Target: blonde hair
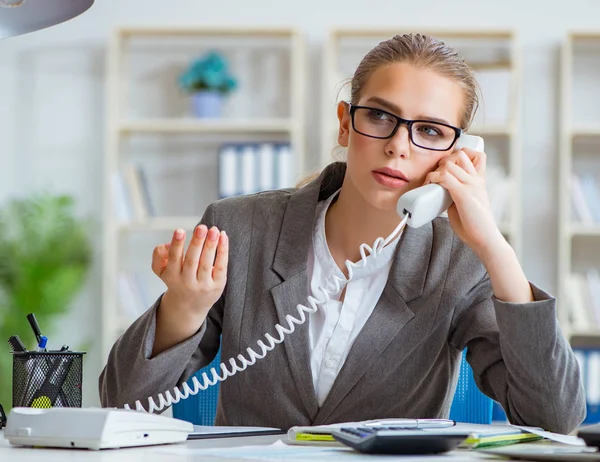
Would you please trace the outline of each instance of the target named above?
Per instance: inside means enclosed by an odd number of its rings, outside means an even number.
[[[464,91],[465,104],[460,123],[460,128],[466,130],[470,125],[479,105],[478,91],[479,87],[473,72],[464,59],[458,52],[441,41],[430,36],[419,34],[405,34],[395,36],[378,44],[365,55],[356,69],[351,80],[350,102],[354,105],[358,104],[368,80],[375,71],[382,66],[403,62],[409,63],[416,67],[428,69],[457,82]],[[314,180],[320,173],[312,173],[298,182],[297,187],[302,187]]]

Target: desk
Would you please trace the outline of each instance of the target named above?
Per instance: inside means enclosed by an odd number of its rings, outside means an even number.
[[[190,454],[184,455],[178,455],[164,451],[167,446],[174,448],[207,449],[219,447],[223,448],[245,446],[268,445],[274,443],[279,439],[283,439],[286,435],[270,435],[251,437],[240,437],[193,440],[182,444],[170,445],[147,446],[138,448],[112,449],[96,451],[73,449],[39,449],[16,447],[11,446],[0,430],[0,461],[21,462],[58,462],[69,461],[138,462],[163,462],[176,460],[181,461],[218,461],[223,462],[225,459]],[[472,451],[457,451],[452,453],[460,456],[460,460],[502,460],[492,456]],[[421,456],[420,460],[424,462],[428,460],[441,460],[439,456],[425,457]],[[373,462],[380,460],[380,458],[373,456]],[[241,461],[247,462],[251,459],[237,459]],[[231,462],[236,459],[228,459],[226,461]],[[457,460],[453,458],[449,460]]]
[[[3,435],[3,431],[0,431],[0,461],[21,462],[38,462],[81,461],[124,462],[157,462],[178,460],[179,461],[193,461],[194,457],[183,457],[158,451],[161,448],[165,449],[166,445],[148,446],[136,448],[110,449],[97,451],[72,449],[36,449],[11,446]],[[230,447],[254,445],[267,445],[273,443],[285,435],[265,435],[265,436],[209,439],[194,440],[172,446],[188,446],[196,449],[222,447]],[[202,459],[206,460],[218,460],[216,459]]]

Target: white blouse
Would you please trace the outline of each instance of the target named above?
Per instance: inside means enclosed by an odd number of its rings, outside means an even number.
[[[372,312],[383,291],[387,281],[395,249],[399,239],[395,237],[376,258],[370,255],[366,258],[368,263],[365,268],[354,268],[352,281],[342,284],[341,289],[347,286],[343,302],[339,302],[341,291],[332,296],[328,302],[308,318],[312,376],[319,406],[323,404],[336,378],[344,363],[352,345]],[[316,219],[313,235],[308,257],[307,274],[309,285],[309,293],[319,299],[323,298],[319,287],[331,288],[331,275],[335,274],[340,278],[347,280],[335,262],[328,248],[325,232],[325,216],[330,204],[337,195],[339,191],[329,198],[317,204]],[[373,242],[366,244],[372,247]]]

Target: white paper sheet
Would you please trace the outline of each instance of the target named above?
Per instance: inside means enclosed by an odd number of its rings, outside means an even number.
[[[232,434],[236,433],[259,432],[263,431],[267,432],[272,431],[277,431],[277,428],[263,427],[251,427],[221,426],[204,426],[194,425],[194,429],[192,434],[206,435],[207,434],[215,435],[213,434]]]
[[[334,448],[310,446],[296,446],[288,445],[279,440],[271,445],[249,446],[227,448],[195,449],[189,446],[174,446],[157,449],[157,452],[173,454],[181,456],[208,457],[228,459],[242,459],[272,461],[308,461],[313,462],[317,460],[365,462],[373,462],[375,456],[367,454],[362,454],[350,448]],[[413,462],[436,461],[440,462],[453,461],[461,461],[478,458],[474,451],[461,451],[429,456],[412,456],[377,455],[378,460],[383,459],[387,462],[406,461]]]
[[[535,434],[549,439],[553,441],[559,442],[564,444],[580,446],[586,446],[585,441],[579,437],[555,433],[538,429],[539,428],[525,426],[513,425],[513,426],[521,429]]]

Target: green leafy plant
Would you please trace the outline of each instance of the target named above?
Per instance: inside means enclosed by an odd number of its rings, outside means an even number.
[[[26,318],[27,313],[35,313],[43,332],[52,333],[53,319],[67,312],[70,303],[82,286],[91,263],[92,251],[88,222],[74,216],[74,199],[66,195],[37,194],[28,198],[10,200],[0,211],[0,343],[5,347],[0,349],[0,401],[6,409],[12,406],[12,356],[6,342],[11,335],[18,334],[29,349],[35,347],[35,339]]]
[[[204,90],[210,90],[217,91],[224,94],[229,92],[237,87],[237,81],[229,74],[228,63],[224,56],[215,51],[211,51],[202,57],[192,62],[186,70],[179,76],[179,84],[182,89],[188,92],[192,93]]]

